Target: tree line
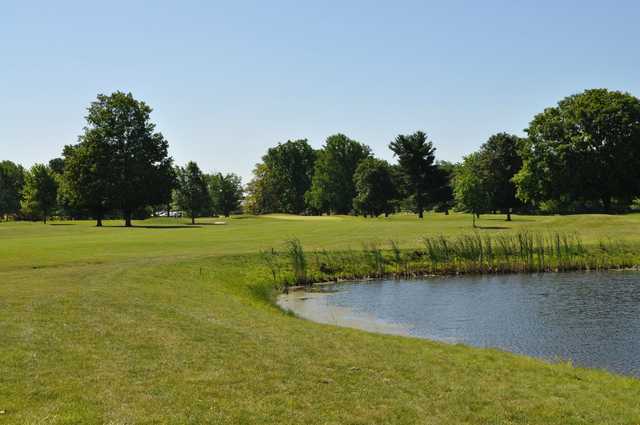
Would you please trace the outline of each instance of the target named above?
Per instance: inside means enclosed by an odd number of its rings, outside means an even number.
[[[564,99],[535,116],[522,137],[502,132],[493,135],[476,151],[454,164],[436,159],[436,148],[423,131],[398,136],[387,145],[398,161],[395,165],[373,157],[370,147],[341,134],[331,135],[320,150],[313,150],[306,140],[287,141],[269,149],[254,169],[254,179],[247,184],[245,208],[254,213],[286,212],[296,214],[360,214],[366,217],[402,211],[413,211],[422,219],[425,210],[448,212],[451,208],[471,213],[475,218],[484,213],[503,213],[509,221],[513,212],[540,213],[627,212],[640,195],[640,101],[631,94],[603,89],[591,89]]]
[[[478,149],[456,164],[436,159],[436,147],[424,131],[399,135],[387,145],[397,160],[395,165],[374,157],[370,147],[343,134],[329,136],[320,150],[312,148],[306,139],[290,140],[270,148],[255,167],[253,179],[243,188],[239,177],[234,174],[204,174],[194,162],[177,168],[168,154],[168,143],[150,120],[151,107],[119,91],[109,96],[101,95],[89,107],[84,130],[75,145],[65,146],[62,157],[26,170],[8,161],[0,162],[0,215],[43,219],[52,214],[67,216],[92,216],[100,226],[102,217],[118,214],[130,225],[132,217],[160,209],[180,209],[194,220],[199,215],[228,214],[242,210],[255,214],[279,212],[295,214],[353,214],[372,217],[410,210],[422,218],[427,209],[447,213],[452,209],[471,213],[474,218],[485,213],[503,213],[509,221],[512,213],[624,212],[629,210],[640,195],[640,100],[627,92],[592,89],[565,98],[535,116],[522,137],[502,132],[492,135]]]
[[[150,121],[151,108],[143,102],[137,100],[129,93],[116,92],[108,96],[100,94],[89,106],[84,129],[76,144],[64,146],[62,157],[53,159],[47,164],[36,164],[28,170],[9,161],[0,161],[0,216],[27,219],[41,219],[46,223],[48,217],[55,215],[67,218],[94,218],[99,227],[105,217],[123,217],[126,226],[131,226],[133,217],[144,218],[159,210],[182,210],[194,221],[196,216],[222,214],[227,216],[240,208],[242,189],[240,178],[234,174],[203,174],[195,162],[189,162],[185,167],[175,166],[168,152],[168,143],[161,133],[155,131],[155,124]]]

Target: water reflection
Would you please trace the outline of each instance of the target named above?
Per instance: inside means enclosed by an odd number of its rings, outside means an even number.
[[[495,347],[513,352],[555,360],[570,360],[577,365],[602,368],[621,373],[640,376],[640,272],[608,272],[604,273],[583,273],[455,277],[402,281],[392,280],[342,284],[328,288],[337,291],[321,296],[316,296],[287,307],[312,320],[362,328],[384,332],[401,333],[448,342],[461,343],[482,347]],[[324,320],[317,311],[340,311],[337,317],[333,312],[332,320]],[[316,310],[315,317],[310,317],[305,310]],[[341,316],[349,319],[341,322]]]

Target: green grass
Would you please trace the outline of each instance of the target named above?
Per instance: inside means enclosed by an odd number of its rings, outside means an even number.
[[[0,223],[0,412],[0,424],[85,423],[230,423],[347,424],[395,423],[454,424],[640,424],[640,380],[522,357],[503,352],[365,332],[312,323],[285,314],[270,303],[274,279],[265,259],[272,248],[286,252],[285,240],[300,239],[309,265],[314,265],[313,253],[362,252],[366,246],[371,267],[379,267],[379,248],[390,249],[389,240],[397,241],[397,249],[386,252],[388,259],[411,249],[426,250],[425,238],[466,236],[471,232],[469,215],[428,215],[422,223],[410,215],[376,219],[337,217],[326,218],[279,216],[233,218],[224,226],[210,225],[214,220],[202,219],[200,226],[188,226],[169,218],[134,223],[143,227],[93,227],[91,222],[41,223]],[[510,237],[521,231],[579,233],[586,250],[599,249],[600,243],[623,243],[628,250],[640,247],[640,215],[612,216],[584,215],[580,216],[529,217],[517,216],[509,224],[499,216],[487,216],[479,221],[481,236]]]

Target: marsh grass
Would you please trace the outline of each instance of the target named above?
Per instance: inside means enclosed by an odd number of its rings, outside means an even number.
[[[309,283],[307,269],[308,265],[306,256],[300,240],[295,238],[286,241],[285,243],[293,274],[293,284],[302,285]]]
[[[506,273],[553,272],[625,268],[634,266],[636,258],[631,250],[619,241],[602,240],[588,250],[577,233],[549,232],[532,232],[524,230],[511,234],[484,234],[477,232],[449,237],[443,235],[422,237],[422,249],[403,250],[396,241],[390,240],[388,249],[382,249],[378,243],[373,242],[363,243],[360,252],[349,249],[342,251],[315,251],[312,265],[307,265],[304,249],[298,239],[287,240],[288,254],[290,259],[289,280],[299,285],[325,280],[359,278],[377,278],[386,276],[407,277],[429,274],[437,275]]]
[[[279,281],[279,272],[281,268],[278,263],[278,254],[273,248],[269,250],[264,250],[260,252],[260,257],[262,261],[268,268],[270,272],[273,282],[276,283]]]

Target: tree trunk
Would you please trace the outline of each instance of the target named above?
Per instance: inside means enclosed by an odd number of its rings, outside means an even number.
[[[195,225],[195,214],[192,213],[191,218],[191,224],[194,225]]]
[[[96,219],[96,227],[102,227],[102,217],[100,216],[99,215]]]
[[[449,215],[449,209],[447,208],[445,208],[444,214],[447,215]]]
[[[473,212],[472,214],[472,227],[475,228],[476,228],[476,216]]]
[[[43,216],[43,220],[44,224],[47,224],[47,216],[46,212]]]
[[[510,208],[507,212],[507,216],[506,221],[512,221],[511,217],[511,213]]]
[[[418,217],[419,219],[423,219],[423,211],[424,211],[423,207],[419,207],[418,210]]]
[[[132,215],[131,211],[125,211],[124,213],[125,223],[125,227],[132,227],[132,221],[131,217]]]

